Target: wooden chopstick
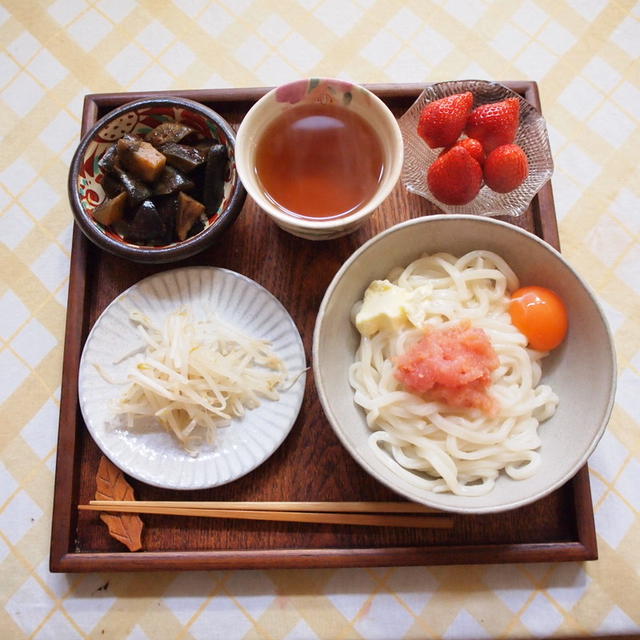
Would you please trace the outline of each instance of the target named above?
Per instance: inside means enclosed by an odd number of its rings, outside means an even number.
[[[254,502],[196,501],[135,501],[135,506],[142,506],[174,508],[205,509],[243,510],[266,511],[300,511],[346,513],[442,513],[434,509],[420,504],[409,502],[381,502],[371,501],[335,502],[324,501],[318,502],[272,502],[258,501]],[[118,506],[133,506],[131,501],[118,501],[90,500],[89,505]]]
[[[96,504],[78,505],[78,509],[83,510],[106,512],[139,513],[162,515],[189,516],[201,517],[294,522],[303,523],[353,525],[398,527],[435,528],[453,528],[453,519],[435,515],[401,515],[378,513],[369,514],[363,513],[288,511],[282,511],[196,508],[152,506],[140,506],[138,501],[131,501],[129,505],[121,502],[116,505],[110,504]]]

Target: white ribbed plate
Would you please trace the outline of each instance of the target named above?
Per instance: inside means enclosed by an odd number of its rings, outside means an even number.
[[[299,412],[304,392],[306,375],[302,374],[290,388],[282,392],[278,401],[263,400],[258,408],[247,412],[243,418],[234,420],[230,426],[219,429],[215,445],[203,448],[197,457],[189,456],[169,433],[162,431],[135,433],[107,426],[113,415],[110,404],[127,388],[125,381],[131,358],[114,365],[116,360],[140,346],[142,341],[129,317],[130,310],[137,309],[149,316],[159,327],[168,314],[187,305],[196,319],[205,319],[208,311],[254,338],[268,340],[277,354],[284,362],[291,378],[306,368],[304,349],[300,335],[288,312],[271,293],[247,277],[225,269],[209,267],[192,267],[172,270],[153,275],[135,284],[112,301],[97,320],[85,343],[79,369],[79,399],[83,417],[89,431],[102,452],[124,472],[150,485],[173,489],[202,489],[226,484],[250,472],[267,459],[281,444],[291,429]],[[105,377],[123,384],[107,383]],[[99,363],[103,376],[94,365]]]

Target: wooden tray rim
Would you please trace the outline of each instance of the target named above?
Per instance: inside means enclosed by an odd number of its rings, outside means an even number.
[[[68,305],[65,334],[58,441],[57,445],[50,556],[50,571],[56,572],[135,571],[227,569],[322,568],[571,561],[596,560],[598,555],[587,464],[570,481],[573,492],[578,539],[574,541],[517,544],[443,545],[383,548],[286,549],[214,551],[173,551],[126,553],[97,553],[73,551],[75,512],[77,492],[74,486],[75,470],[73,464],[64,464],[63,457],[74,458],[77,445],[79,412],[77,392],[78,368],[82,345],[77,336],[81,335],[86,313],[86,272],[89,242],[74,224],[70,269]],[[272,87],[208,89],[89,94],[85,96],[82,121],[83,133],[96,121],[100,107],[109,107],[153,95],[175,95],[201,102],[254,102]],[[547,182],[536,196],[539,215],[535,220],[537,234],[559,251],[560,247],[551,183]],[[402,84],[364,84],[380,98],[416,97],[429,83],[406,83]],[[530,81],[504,81],[504,85],[521,94],[541,112],[537,83]]]

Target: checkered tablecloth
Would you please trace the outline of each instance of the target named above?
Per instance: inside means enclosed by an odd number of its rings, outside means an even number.
[[[344,639],[538,637],[640,633],[640,171],[637,150],[640,145],[640,4],[629,0],[420,1],[362,0],[223,0],[2,0],[0,7],[0,282],[0,638],[110,638],[136,640],[174,638]],[[94,92],[274,85],[303,76],[338,76],[358,82],[424,82],[457,78],[534,79],[539,83],[556,165],[553,182],[563,253],[596,290],[611,325],[618,353],[619,387],[610,426],[590,463],[600,560],[587,563],[327,570],[127,574],[51,575],[47,569],[72,218],[66,195],[67,168],[78,140],[83,95]]]

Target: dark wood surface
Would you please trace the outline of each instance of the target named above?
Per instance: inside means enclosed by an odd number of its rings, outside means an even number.
[[[184,262],[163,266],[137,265],[104,253],[86,241],[78,228],[74,230],[65,346],[50,564],[52,571],[83,571],[172,569],[318,567],[585,560],[597,557],[592,507],[586,466],[562,488],[532,505],[500,515],[457,516],[452,530],[384,528],[217,520],[144,515],[143,552],[130,553],[110,536],[96,513],[77,511],[77,504],[91,500],[95,491],[95,475],[101,454],[85,428],[78,405],[77,388],[78,365],[85,338],[100,313],[117,294],[144,277],[176,266],[207,265],[226,267],[250,277],[270,290],[287,308],[300,330],[309,363],[315,317],[327,285],[346,258],[370,237],[397,222],[439,212],[432,204],[405,191],[400,182],[370,221],[353,235],[327,242],[305,241],[283,232],[267,219],[249,197],[238,219],[219,244]],[[131,479],[138,500],[392,500],[401,499],[362,471],[337,440],[323,414],[310,372],[300,415],[285,443],[260,467],[243,478],[219,488],[185,493],[158,489]],[[250,106],[265,92],[266,88],[172,92],[210,105],[236,127]],[[533,232],[559,248],[551,184],[547,184],[523,216],[506,220]],[[399,117],[419,95],[423,85],[376,85],[371,87]],[[116,105],[148,94],[106,94],[86,96],[83,131]],[[540,109],[536,84],[529,82],[506,83]]]

